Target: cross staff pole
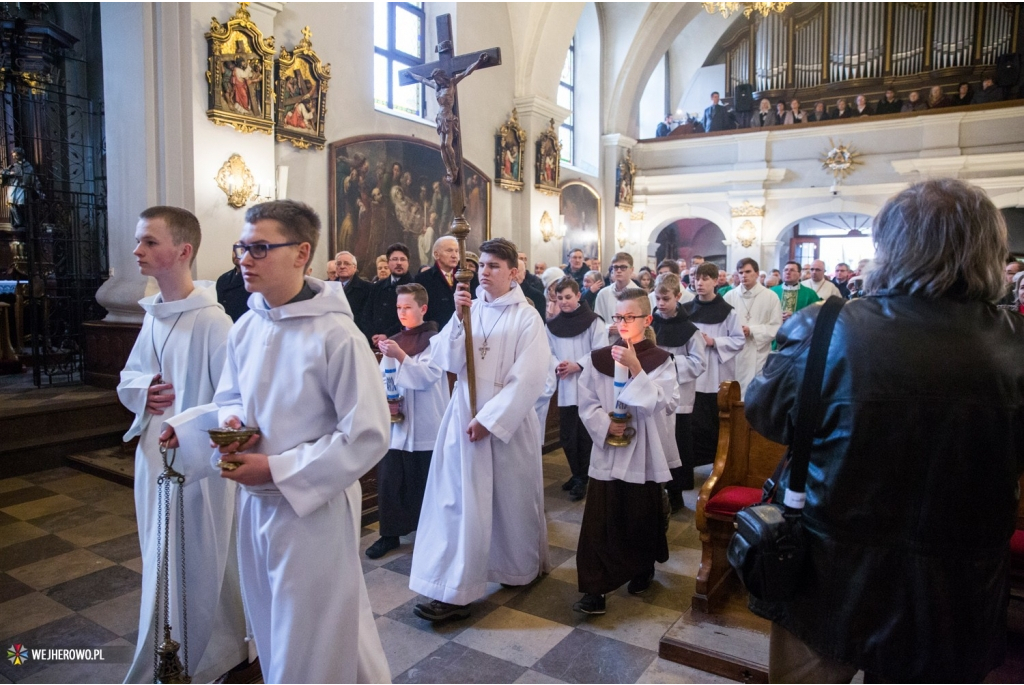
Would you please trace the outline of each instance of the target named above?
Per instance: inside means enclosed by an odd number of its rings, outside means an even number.
[[[465,196],[463,184],[463,165],[460,118],[456,85],[477,69],[501,65],[500,49],[496,48],[455,56],[450,13],[436,18],[438,44],[435,50],[439,56],[437,61],[404,70],[399,73],[399,85],[421,83],[434,89],[438,106],[436,119],[442,157],[446,170],[454,216],[448,232],[457,239],[459,247],[460,267],[455,277],[458,283],[469,285],[473,276],[466,263],[466,239],[472,230],[465,216]],[[477,414],[476,394],[475,353],[473,346],[471,313],[469,307],[462,307],[462,320],[465,330],[465,344],[470,408],[473,418]]]

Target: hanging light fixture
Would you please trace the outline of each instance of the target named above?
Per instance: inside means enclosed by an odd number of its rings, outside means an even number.
[[[756,11],[760,13],[763,17],[767,17],[772,11],[782,13],[793,2],[703,2],[702,5],[707,12],[712,14],[719,13],[725,18],[727,18],[736,12],[742,10],[744,16],[748,18]]]

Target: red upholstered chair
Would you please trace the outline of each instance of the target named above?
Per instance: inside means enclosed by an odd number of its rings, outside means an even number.
[[[709,613],[720,607],[725,599],[725,582],[733,571],[726,558],[728,544],[734,530],[733,519],[737,510],[760,501],[763,482],[772,475],[786,448],[765,438],[752,430],[746,420],[738,382],[728,381],[721,384],[718,396],[720,423],[718,448],[712,473],[700,490],[696,508],[696,524],[702,544],[702,555],[692,602],[694,611]]]
[[[1019,504],[1017,523],[1017,529],[1011,539],[1010,545],[1011,551],[1011,595],[1024,600],[1024,497],[1022,497]],[[1020,481],[1021,492],[1024,493],[1024,476]]]

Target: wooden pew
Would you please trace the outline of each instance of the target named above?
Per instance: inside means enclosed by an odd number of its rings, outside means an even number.
[[[1011,596],[1024,601],[1024,496],[1022,496],[1019,502],[1016,531],[1011,540]],[[1024,475],[1020,481],[1020,492],[1024,495]]]
[[[762,484],[772,475],[786,448],[765,438],[752,430],[745,417],[744,404],[740,399],[740,387],[737,381],[722,382],[718,395],[720,426],[718,448],[712,473],[701,488],[696,507],[696,524],[702,544],[702,555],[692,602],[695,611],[709,613],[721,607],[725,600],[726,581],[733,572],[726,558],[727,547],[734,530],[733,520],[735,513],[744,507],[760,501]]]

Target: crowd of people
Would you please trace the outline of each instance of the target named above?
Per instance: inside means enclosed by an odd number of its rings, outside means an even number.
[[[993,103],[1005,99],[1005,89],[995,85],[992,76],[985,76],[977,90],[968,82],[960,82],[955,93],[946,93],[940,85],[931,86],[927,91],[913,90],[907,92],[906,99],[901,98],[894,87],[888,87],[879,101],[872,106],[865,95],[857,95],[851,104],[846,98],[838,98],[831,108],[826,101],[816,101],[808,111],[796,96],[788,101],[779,100],[773,104],[769,98],[761,98],[752,112],[739,112],[720,103],[720,94],[714,91],[710,97],[711,103],[701,115],[688,115],[678,122],[670,112],[656,130],[656,137],[665,137],[681,126],[686,133],[696,133],[841,120],[874,115],[924,111],[949,107]]]
[[[187,630],[197,680],[247,666],[247,634],[253,638],[264,682],[386,682],[391,678],[360,569],[361,476],[377,466],[380,530],[365,556],[381,559],[415,532],[409,587],[427,598],[413,613],[433,623],[466,619],[494,582],[512,588],[531,584],[550,570],[541,457],[548,406],[556,393],[562,446],[571,475],[561,486],[570,500],[585,500],[576,558],[580,597],[571,608],[585,615],[605,614],[607,594],[625,585],[631,595],[647,593],[668,556],[667,517],[684,506],[683,492],[695,488],[694,467],[714,461],[718,440],[717,394],[722,380],[739,381],[752,425],[770,439],[787,444],[803,360],[819,300],[850,297],[842,311],[825,384],[828,432],[815,441],[806,507],[812,575],[803,598],[757,610],[772,620],[772,677],[841,682],[860,668],[882,679],[980,678],[1002,659],[1007,547],[1016,511],[1016,480],[1024,469],[1024,446],[1013,440],[1024,420],[1024,318],[993,308],[995,301],[1024,294],[1019,262],[1007,263],[1006,225],[982,192],[955,180],[915,185],[888,202],[875,225],[876,261],[859,266],[791,263],[767,275],[752,258],[740,259],[732,275],[698,256],[635,272],[630,253],[613,254],[607,273],[575,249],[561,266],[527,268],[526,255],[503,237],[484,242],[473,259],[473,283],[457,283],[458,244],[447,236],[434,242],[432,266],[411,279],[404,244],[387,248],[387,272],[374,283],[362,282],[352,253],[334,255],[334,281],[307,275],[320,235],[320,218],[303,203],[281,200],[250,207],[233,251],[246,309],[229,317],[227,291],[190,276],[201,235],[197,218],[183,209],[156,206],[140,214],[135,254],[142,274],[155,278],[160,293],[141,301],[147,315],[117,392],[137,418],[127,437],[139,437],[135,485],[144,570],[138,648],[128,682],[150,680],[160,565],[157,479],[167,459],[183,476],[184,542],[171,529],[171,551],[184,544],[187,600],[170,572],[171,596],[187,601]],[[206,431],[249,427],[257,432],[214,450]],[[986,351],[982,357],[941,364],[958,345]],[[181,642],[184,616],[171,601],[169,622]]]

